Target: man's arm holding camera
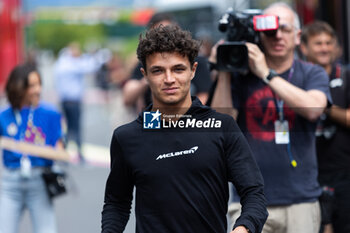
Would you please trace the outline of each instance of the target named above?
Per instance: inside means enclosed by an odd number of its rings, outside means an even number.
[[[212,109],[213,108],[217,111],[231,116],[235,119],[237,118],[238,112],[233,106],[231,91],[231,82],[230,73],[226,72],[221,72],[221,70],[218,74],[217,79],[217,85],[215,89],[211,105]]]
[[[213,96],[211,103],[211,107],[215,109],[217,111],[226,114],[230,115],[235,119],[236,119],[238,115],[238,111],[234,108],[232,100],[231,89],[231,82],[230,73],[221,71],[217,71],[217,83]],[[220,44],[224,43],[224,40],[220,40],[219,42],[214,45],[211,51],[211,54],[208,60],[212,63],[215,64],[217,63],[216,59],[217,53],[217,48]]]
[[[311,121],[316,121],[323,112],[327,105],[327,97],[322,91],[318,90],[310,90],[306,91],[298,87],[283,79],[282,77],[277,76],[267,83],[273,91],[290,107],[296,112],[307,119]],[[249,63],[250,70],[258,77],[262,79],[266,78],[270,72],[265,59],[265,56],[262,52],[257,45],[250,43],[246,43],[248,49]]]

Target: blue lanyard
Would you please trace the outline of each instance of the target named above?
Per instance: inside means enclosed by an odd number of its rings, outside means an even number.
[[[278,99],[276,95],[275,100],[276,110],[277,110],[279,117],[279,119],[282,123],[284,120],[284,112],[283,108],[284,102],[282,99]],[[297,163],[293,156],[291,149],[291,143],[289,138],[289,142],[287,146],[287,151],[291,165],[291,166],[295,168],[297,165]],[[293,76],[294,72],[295,61],[294,63],[294,60],[291,68],[289,72],[287,81],[290,82]]]
[[[33,128],[34,109],[35,108],[31,106],[29,112],[28,117],[25,128],[23,128],[25,129],[20,131],[19,140],[21,141],[25,141],[26,133],[28,126]],[[21,170],[22,171],[24,176],[29,177],[30,175],[30,171],[31,163],[29,159],[27,154],[22,154],[20,162]],[[16,110],[14,110],[15,119],[17,126],[18,130],[22,129],[21,128],[22,123],[22,119],[20,113],[20,111]]]
[[[279,116],[279,119],[282,123],[284,120],[284,112],[283,108],[284,102],[283,100],[278,100],[276,97],[275,99],[276,109]]]
[[[25,133],[28,127],[33,127],[34,117],[34,107],[30,107],[30,108],[27,121],[25,126],[24,131],[20,132],[20,138],[19,140],[21,141],[25,139]],[[15,116],[15,120],[17,125],[17,128],[20,129],[22,122],[21,116],[19,111],[17,110],[14,111]]]
[[[284,111],[283,109],[284,101],[276,97],[275,98],[275,103],[277,112],[279,116],[279,119],[281,122],[284,121]],[[294,72],[294,67],[295,63],[294,60],[291,68],[289,72],[287,81],[290,82],[293,76]]]

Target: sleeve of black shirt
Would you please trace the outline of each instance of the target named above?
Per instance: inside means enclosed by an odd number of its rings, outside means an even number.
[[[195,61],[199,63],[198,64],[194,78],[193,78],[192,82],[196,89],[196,93],[195,94],[206,92],[209,92],[212,82],[210,77],[210,73],[208,65],[208,61],[207,58],[200,56],[198,57],[197,57]]]
[[[234,226],[234,228],[242,225],[248,228],[252,232],[256,233],[261,231],[268,215],[266,207],[266,201],[263,189],[263,179],[258,166],[254,158],[247,141],[241,132],[236,122],[232,118],[231,123],[230,130],[227,134],[225,143],[226,147],[225,149],[227,158],[229,180],[233,183],[241,199],[242,211],[241,215],[237,220]]]
[[[109,176],[107,180],[105,193],[104,204],[102,214],[102,233],[119,233],[123,232],[127,223],[129,219],[133,195],[133,184],[130,169],[124,159],[121,146],[120,145],[117,138],[117,129],[113,135],[110,149],[111,161],[111,170]]]
[[[143,73],[142,75],[140,68],[141,70],[142,66],[140,62],[135,66],[135,67],[132,72],[130,79],[139,80],[141,80],[143,77]]]
[[[350,108],[350,69],[349,67],[346,71],[345,75],[344,79],[345,77],[344,83],[345,81],[345,86],[346,90],[345,88],[347,94],[346,99],[346,107],[349,108]]]

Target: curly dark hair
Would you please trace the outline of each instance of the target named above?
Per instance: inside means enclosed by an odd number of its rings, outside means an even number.
[[[27,90],[29,86],[29,74],[32,72],[38,72],[34,65],[27,64],[22,64],[24,65],[19,65],[14,68],[11,72],[8,78],[5,89],[6,91],[7,98],[9,102],[14,109],[20,109]]]
[[[142,64],[146,71],[146,58],[151,55],[155,53],[161,53],[165,52],[170,53],[178,53],[189,59],[191,66],[193,66],[195,58],[197,57],[200,45],[199,41],[193,39],[190,32],[181,29],[175,25],[161,26],[148,30],[144,35],[140,34],[139,43],[137,50],[137,55],[139,60]]]

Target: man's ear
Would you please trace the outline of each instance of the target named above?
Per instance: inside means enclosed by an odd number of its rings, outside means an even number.
[[[191,81],[193,78],[194,78],[195,74],[198,64],[198,62],[195,62],[192,67],[191,69],[192,73]]]
[[[306,58],[308,54],[308,52],[307,45],[303,42],[301,42],[300,47],[300,49],[302,53]]]
[[[295,36],[295,45],[300,45],[301,43],[300,44],[301,40],[300,37],[301,39],[301,31],[302,30],[298,29]]]
[[[143,67],[141,67],[140,70],[141,72],[144,77],[147,76],[147,73]]]

